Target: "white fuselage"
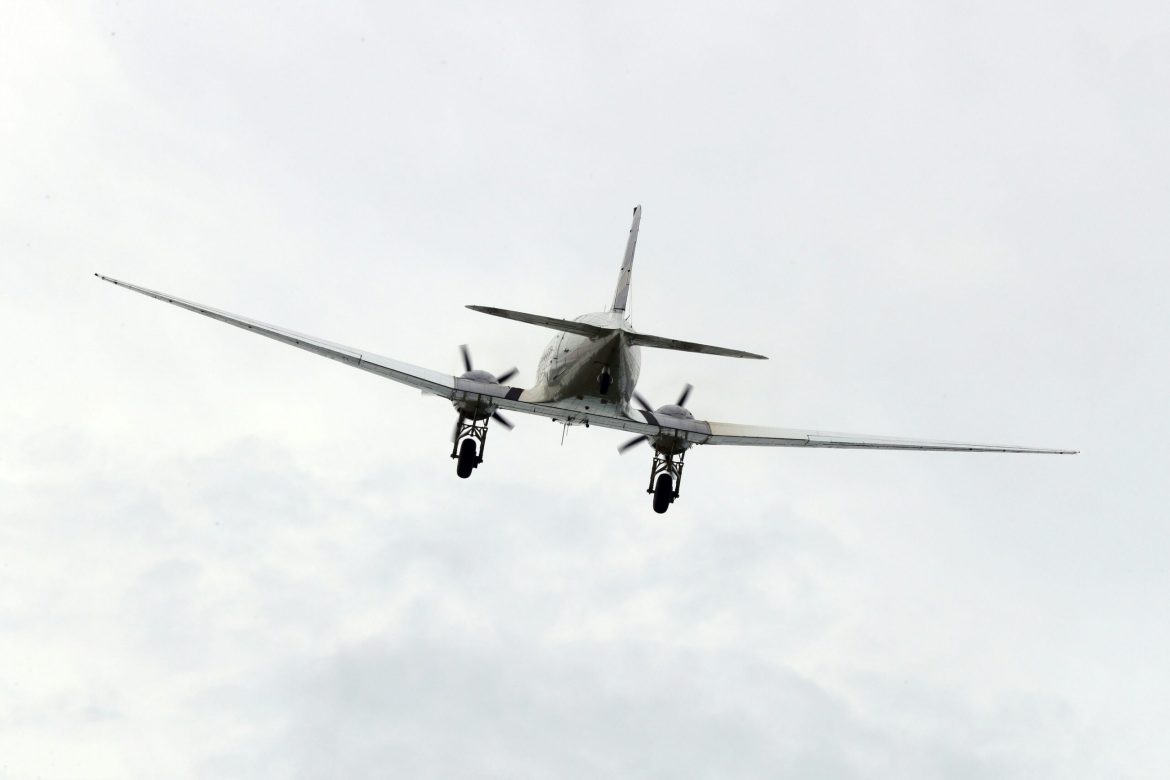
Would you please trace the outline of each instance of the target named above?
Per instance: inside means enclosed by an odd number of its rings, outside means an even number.
[[[560,332],[549,342],[539,360],[536,376],[536,384],[526,394],[534,400],[549,402],[573,398],[596,398],[601,404],[613,403],[623,409],[628,405],[638,379],[640,368],[640,348],[628,344],[624,334],[633,331],[626,313],[618,311],[588,313],[577,317],[574,321],[615,329],[612,336],[599,339],[591,339],[585,336]],[[608,391],[603,397],[600,392],[600,376],[607,371],[613,379]]]

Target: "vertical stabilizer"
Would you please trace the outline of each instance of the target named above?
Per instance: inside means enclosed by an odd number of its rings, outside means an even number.
[[[634,207],[633,214],[633,219],[617,284],[611,309],[615,311],[626,312],[627,304],[631,280],[632,268],[638,235],[641,213],[641,205]]]

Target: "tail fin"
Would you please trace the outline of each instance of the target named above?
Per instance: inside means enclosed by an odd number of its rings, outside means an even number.
[[[641,217],[641,205],[634,207],[633,214],[633,219],[628,239],[623,262],[616,287],[611,310],[625,312],[627,308],[628,296],[631,283],[632,268]]]

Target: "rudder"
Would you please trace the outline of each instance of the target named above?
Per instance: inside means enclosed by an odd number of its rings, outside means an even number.
[[[632,267],[640,224],[641,206],[637,205],[633,211],[633,219],[618,280],[615,291],[611,310],[625,312],[627,307],[629,291],[631,283]]]

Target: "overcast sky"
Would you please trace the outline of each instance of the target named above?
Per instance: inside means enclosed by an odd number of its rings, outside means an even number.
[[[1168,297],[1170,241],[1170,12],[1164,2],[1074,3],[495,4],[58,3],[0,3],[0,326],[6,334],[0,400],[0,778],[534,777],[1163,777],[1170,760]],[[619,432],[571,429],[515,414],[515,431],[492,430],[485,464],[464,482],[448,457],[454,410],[438,399],[98,282],[95,271],[435,369],[457,371],[463,341],[488,371],[518,365],[527,386],[549,332],[464,310],[475,303],[570,317],[603,307],[611,294],[634,204],[645,206],[631,297],[636,326],[648,332],[767,353],[767,363],[644,350],[641,392],[662,405],[692,382],[691,411],[707,420],[1083,449],[1077,457],[700,448],[689,455],[681,499],[662,517],[650,511],[648,450],[616,455]]]

